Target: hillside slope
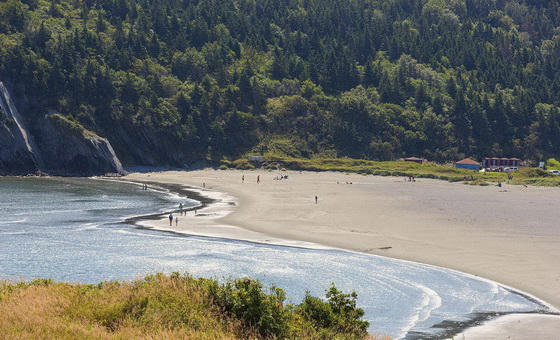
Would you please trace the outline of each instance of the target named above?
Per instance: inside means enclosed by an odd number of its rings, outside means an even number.
[[[535,159],[560,151],[560,6],[557,1],[513,0],[330,0],[272,1],[232,0],[214,1],[190,0],[10,0],[0,3],[0,78],[13,84],[19,110],[32,127],[51,109],[108,139],[125,165],[188,165],[197,160],[232,158],[251,152],[273,152],[294,157],[327,156],[385,160],[412,154],[442,161],[464,156],[506,156]]]

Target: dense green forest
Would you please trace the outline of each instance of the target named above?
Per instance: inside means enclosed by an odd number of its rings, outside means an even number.
[[[560,153],[560,4],[551,0],[46,0],[9,0],[0,2],[0,79],[9,83],[28,122],[55,111],[109,139],[124,164],[185,164],[194,160],[236,158],[249,153],[267,152],[296,157],[348,157],[384,160],[406,156],[421,156],[441,162],[464,156],[514,156],[531,159]]]

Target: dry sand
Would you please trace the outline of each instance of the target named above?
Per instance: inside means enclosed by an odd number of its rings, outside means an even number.
[[[221,195],[222,206],[214,206],[194,217],[192,212],[173,229],[182,232],[278,243],[287,240],[308,242],[446,267],[487,278],[526,292],[549,303],[556,308],[560,308],[560,189],[504,185],[500,188],[495,186],[480,187],[427,179],[408,182],[401,178],[327,172],[199,170],[188,172],[168,172],[128,175],[129,180],[181,184],[197,187],[207,195]],[[555,322],[548,319],[542,326],[557,337],[560,332],[560,317]],[[151,226],[169,229],[167,221],[154,221]],[[279,175],[289,175],[288,180],[273,180]],[[227,201],[237,201],[237,206],[229,205]]]
[[[455,337],[457,339],[471,339],[500,340],[504,339],[511,340],[515,340],[558,339],[560,331],[558,322],[558,316],[550,315],[538,315],[516,314],[511,314],[496,319],[478,327],[471,328]]]

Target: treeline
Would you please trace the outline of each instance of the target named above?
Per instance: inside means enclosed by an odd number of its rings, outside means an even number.
[[[387,160],[410,154],[444,162],[464,156],[505,155],[533,159],[560,152],[560,6],[557,1],[537,0],[258,0],[10,0],[0,3],[0,77],[11,82],[30,122],[52,109],[109,139],[125,163],[144,164],[141,151],[161,155],[159,162],[178,164],[185,160],[232,158],[251,152],[267,152],[298,157],[327,156]],[[140,150],[132,156],[126,154],[132,149]]]

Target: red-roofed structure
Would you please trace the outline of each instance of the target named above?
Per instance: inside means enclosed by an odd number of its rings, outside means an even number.
[[[490,158],[486,157],[482,159],[482,166],[485,168],[497,168],[501,169],[505,167],[518,167],[520,164],[521,160],[517,158],[500,158],[494,157]]]
[[[462,160],[454,163],[456,168],[461,168],[473,170],[478,170],[481,164],[469,158],[467,158]]]

